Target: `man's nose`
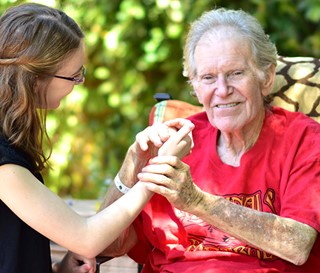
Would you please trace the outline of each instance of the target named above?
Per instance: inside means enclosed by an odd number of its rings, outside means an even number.
[[[219,75],[217,81],[216,80],[215,94],[218,96],[222,97],[226,96],[230,94],[230,86],[228,84],[228,80],[226,76],[224,75]]]

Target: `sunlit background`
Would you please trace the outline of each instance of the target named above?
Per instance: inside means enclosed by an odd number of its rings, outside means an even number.
[[[118,171],[127,149],[134,140],[136,133],[147,126],[149,112],[154,102],[153,95],[158,92],[169,92],[174,98],[196,103],[190,95],[190,88],[182,74],[182,48],[185,34],[189,24],[203,12],[214,7],[240,8],[249,12],[257,17],[278,47],[280,56],[320,56],[320,0],[226,0],[222,1],[204,0],[199,1],[183,0],[104,0],[16,1],[0,0],[0,12],[2,13],[7,7],[25,2],[36,2],[59,8],[75,19],[86,33],[87,59],[87,77],[84,85],[76,86],[75,90],[65,99],[59,109],[48,114],[48,130],[54,145],[51,161],[53,169],[44,174],[48,186],[61,196],[69,196],[75,198],[100,198],[106,190],[108,183]]]

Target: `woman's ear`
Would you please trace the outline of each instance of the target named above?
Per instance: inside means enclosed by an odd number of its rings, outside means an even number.
[[[275,78],[276,74],[275,73],[276,65],[274,64],[272,64],[269,68],[266,73],[266,76],[263,83],[262,88],[262,95],[265,96],[269,95],[270,91],[271,92]]]
[[[40,80],[38,76],[35,76],[35,79],[33,85],[33,90],[36,94],[40,88],[41,84]]]

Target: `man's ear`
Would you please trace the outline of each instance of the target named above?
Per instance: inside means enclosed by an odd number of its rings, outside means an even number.
[[[199,103],[202,104],[203,104],[201,97],[201,96],[198,91],[198,83],[196,81],[192,81],[193,93],[197,98]]]
[[[201,94],[200,96],[196,90],[194,92],[195,96],[196,94],[197,99],[200,104],[204,104],[203,103],[201,96]]]
[[[266,76],[263,83],[262,84],[262,95],[265,96],[269,95],[270,91],[271,92],[275,78],[276,75],[275,74],[276,65],[274,64],[272,64],[269,68],[266,73]]]

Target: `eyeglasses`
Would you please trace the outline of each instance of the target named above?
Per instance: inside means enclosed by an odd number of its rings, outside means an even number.
[[[66,77],[58,75],[46,75],[49,76],[57,78],[66,80],[71,81],[72,81],[77,85],[83,83],[85,79],[86,72],[86,68],[83,66],[82,66],[78,76],[72,77]]]

